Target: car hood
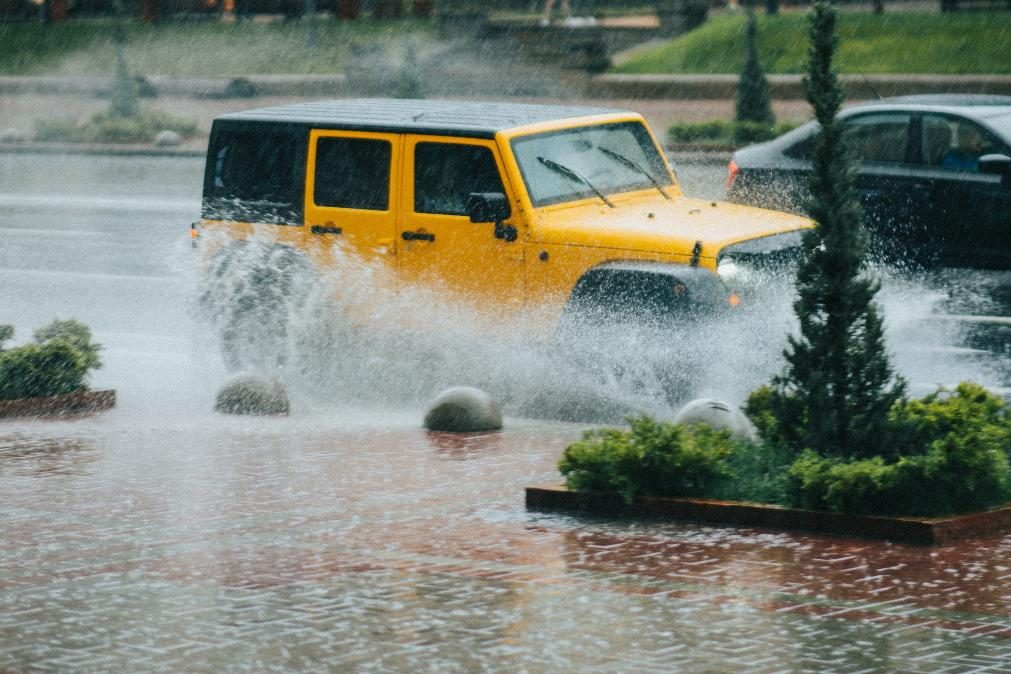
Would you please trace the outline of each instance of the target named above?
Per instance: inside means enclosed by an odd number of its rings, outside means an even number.
[[[531,241],[537,243],[597,247],[632,251],[691,256],[697,242],[701,244],[700,258],[714,258],[728,245],[767,236],[812,227],[812,222],[806,218],[765,209],[679,196],[669,200],[663,200],[654,192],[655,198],[612,199],[617,207],[611,208],[599,201],[586,200],[570,204],[552,206],[541,209],[531,232]]]

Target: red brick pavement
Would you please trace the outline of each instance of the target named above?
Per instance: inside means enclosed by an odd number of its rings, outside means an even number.
[[[275,420],[207,417],[177,420],[138,420],[116,411],[104,417],[76,422],[0,423],[0,518],[0,671],[431,671],[1011,672],[1011,537],[932,548],[749,529],[634,522],[529,513],[523,508],[523,487],[557,479],[553,463],[579,427],[514,420],[504,432],[465,437],[426,433],[404,416],[384,425],[364,412],[353,426],[318,415]]]

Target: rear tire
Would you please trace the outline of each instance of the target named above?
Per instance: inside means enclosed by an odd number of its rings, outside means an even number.
[[[235,371],[251,369],[268,372],[278,371],[289,361],[292,349],[289,338],[293,321],[297,319],[311,289],[314,275],[311,264],[303,254],[285,244],[239,241],[228,245],[212,257],[205,276],[205,291],[200,299],[219,333],[223,359],[228,370]]]

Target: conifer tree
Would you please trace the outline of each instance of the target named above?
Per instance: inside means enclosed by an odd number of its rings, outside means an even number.
[[[759,60],[757,45],[757,23],[753,8],[749,6],[747,12],[747,18],[745,30],[745,61],[739,78],[736,97],[736,122],[754,122],[771,125],[775,123],[770,101],[770,88]]]
[[[794,424],[799,431],[796,444],[829,456],[862,457],[888,453],[888,411],[904,394],[904,381],[893,372],[884,344],[882,319],[874,299],[880,284],[865,269],[866,238],[860,207],[854,192],[854,164],[845,146],[842,126],[835,119],[844,97],[831,63],[837,43],[835,31],[836,13],[827,0],[815,0],[811,21],[808,73],[804,79],[808,97],[822,130],[815,149],[809,213],[818,226],[806,233],[797,278],[798,298],[793,305],[800,324],[800,335],[790,338],[785,354],[787,365],[785,373],[773,380],[775,406],[781,423]]]

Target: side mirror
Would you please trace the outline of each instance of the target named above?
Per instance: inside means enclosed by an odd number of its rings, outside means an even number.
[[[472,223],[500,223],[509,217],[511,212],[507,198],[503,193],[487,193],[469,193],[467,204],[467,212]]]
[[[1003,154],[988,154],[979,158],[978,168],[980,173],[994,174],[1003,176],[1003,181],[1005,185],[1011,185],[1011,157]]]

